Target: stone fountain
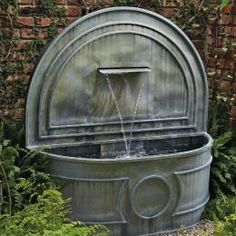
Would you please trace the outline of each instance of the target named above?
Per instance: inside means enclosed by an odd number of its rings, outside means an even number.
[[[71,198],[72,210],[70,215],[71,219],[89,224],[102,224],[110,228],[110,235],[122,236],[155,235],[161,232],[170,232],[182,226],[191,226],[197,223],[209,197],[208,190],[212,139],[206,132],[206,127],[208,104],[208,88],[203,64],[196,50],[190,41],[180,29],[164,17],[146,10],[126,7],[104,9],[90,14],[78,20],[66,28],[48,47],[36,69],[29,89],[26,110],[26,142],[29,149],[43,148],[50,159],[49,171],[60,180],[64,187],[65,196]]]

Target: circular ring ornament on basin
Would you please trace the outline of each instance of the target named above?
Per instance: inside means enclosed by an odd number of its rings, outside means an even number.
[[[131,203],[134,211],[140,218],[145,219],[150,219],[155,218],[161,215],[168,207],[170,199],[170,188],[167,182],[163,177],[156,175],[152,175],[144,178],[135,185],[133,190],[131,194]],[[148,203],[147,201],[148,198]]]

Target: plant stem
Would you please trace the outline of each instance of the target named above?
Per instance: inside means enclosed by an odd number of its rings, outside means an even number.
[[[11,217],[12,213],[12,201],[10,189],[9,184],[8,182],[6,173],[1,161],[0,162],[0,166],[3,177],[4,180],[6,184],[7,192],[9,203],[9,214]]]

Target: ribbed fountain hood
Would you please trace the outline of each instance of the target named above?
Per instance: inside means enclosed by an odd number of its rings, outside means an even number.
[[[111,142],[122,139],[121,122],[116,107],[118,104],[123,121],[123,127],[128,137],[132,129],[132,139],[142,140],[171,135],[182,135],[205,132],[206,128],[208,92],[206,78],[203,65],[199,56],[191,42],[182,31],[168,20],[159,15],[143,9],[126,7],[102,9],[76,21],[59,34],[47,49],[38,65],[33,77],[28,94],[26,112],[26,139],[27,147],[34,148],[46,145],[52,146],[69,145],[97,144]],[[113,96],[108,85],[108,80],[113,90]],[[115,97],[117,104],[113,102]]]

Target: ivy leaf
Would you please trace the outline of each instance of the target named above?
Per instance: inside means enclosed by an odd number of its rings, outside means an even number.
[[[4,146],[2,147],[7,147],[9,145],[10,141],[11,140],[4,140],[2,145]]]
[[[230,3],[230,0],[222,0],[221,3],[220,8],[221,10],[225,7]]]

